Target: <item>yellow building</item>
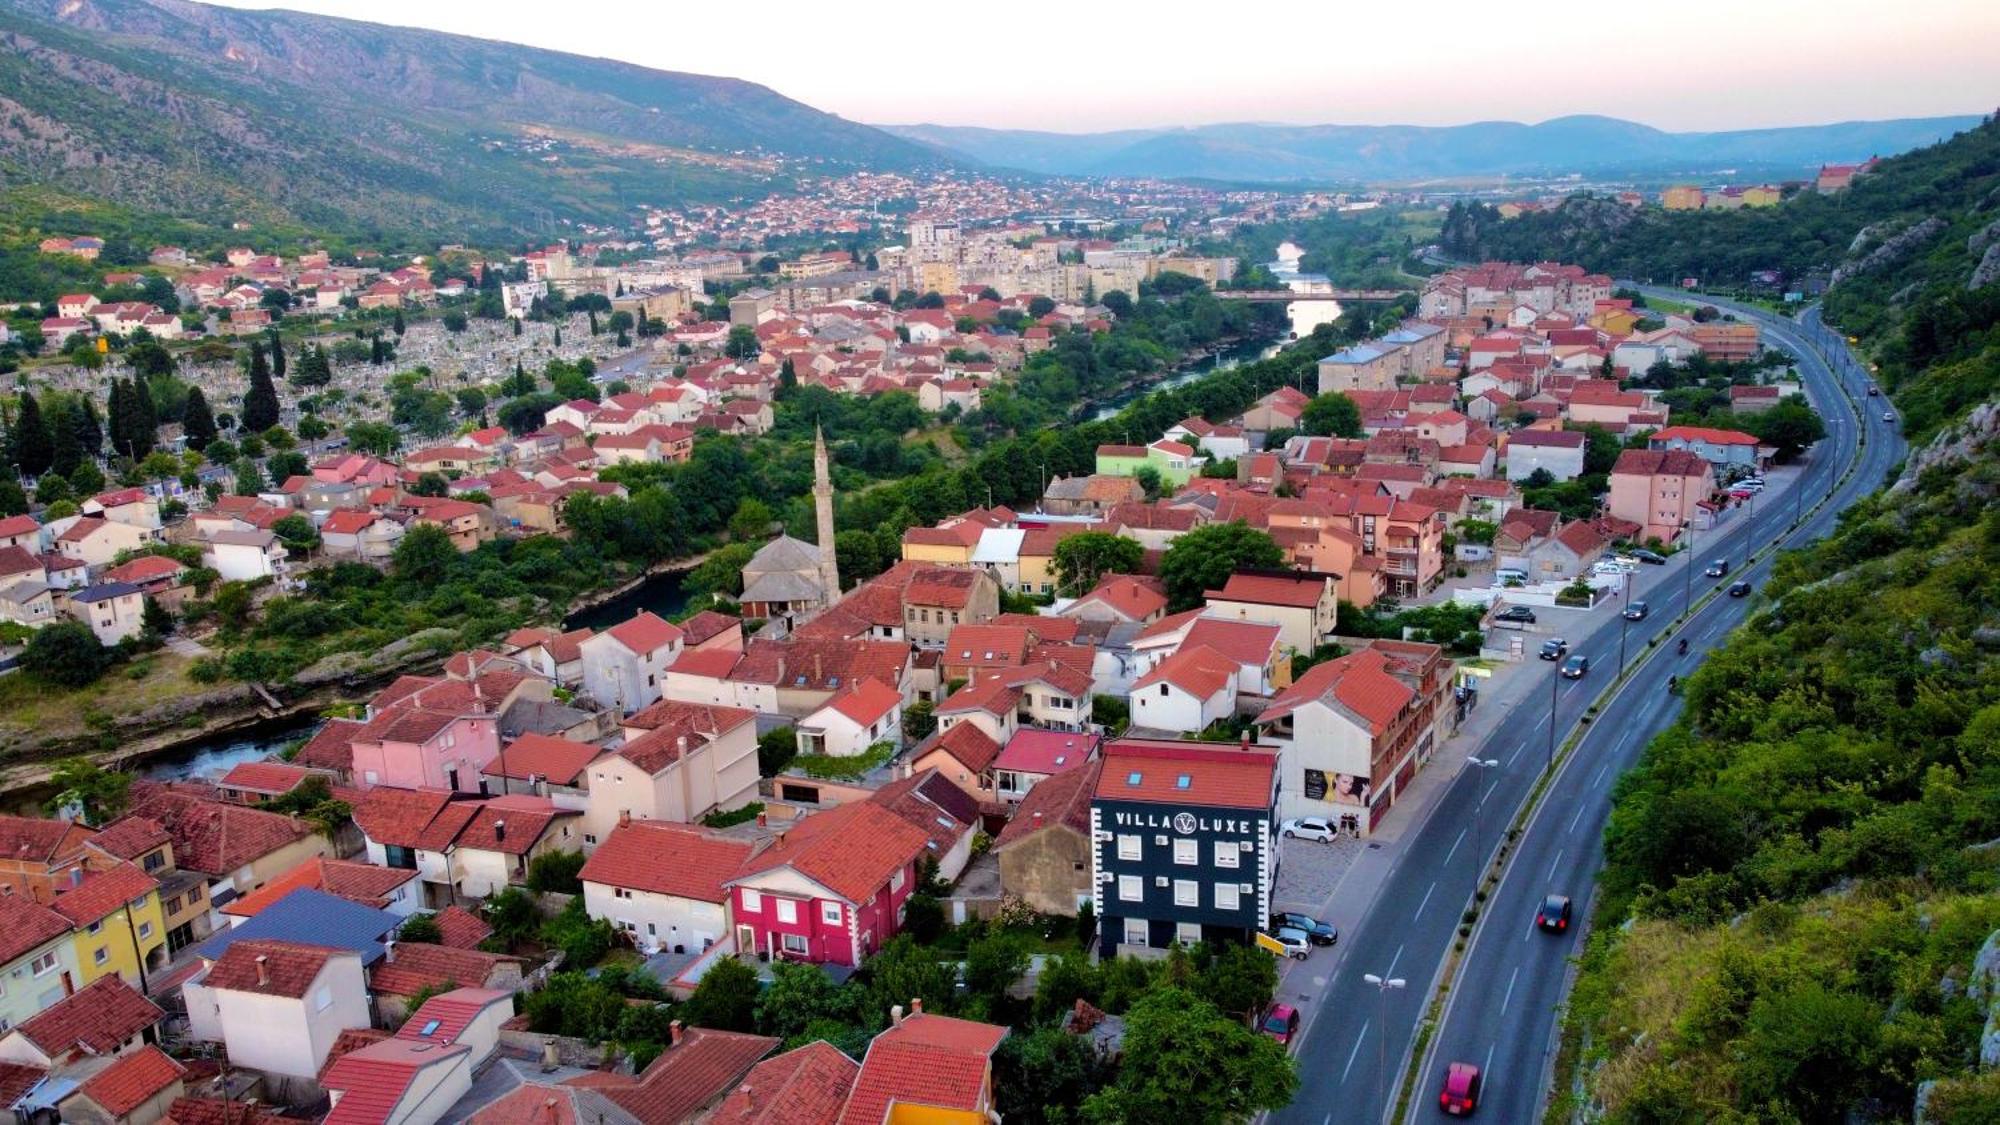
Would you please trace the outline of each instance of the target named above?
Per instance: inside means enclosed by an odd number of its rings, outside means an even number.
[[[983,524],[970,520],[961,520],[946,526],[932,528],[912,527],[905,531],[902,542],[902,558],[909,561],[958,566],[970,565],[973,554],[983,533]]]
[[[932,261],[919,263],[916,268],[916,289],[920,292],[952,293],[956,291],[960,283],[957,265],[950,262]]]
[[[136,988],[145,984],[145,974],[163,968],[167,960],[165,923],[156,880],[131,863],[120,861],[83,874],[78,884],[58,894],[51,907],[75,927],[72,939],[82,986],[115,972]]]
[[[1782,194],[1778,187],[1766,185],[1743,188],[1742,199],[1744,207],[1757,207],[1774,206],[1780,202]]]
[[[1703,206],[1704,194],[1701,188],[1691,185],[1676,185],[1665,190],[1662,195],[1662,206],[1668,210],[1699,210]]]
[[[1588,324],[1614,336],[1629,335],[1643,316],[1629,309],[1600,309],[1588,318]]]

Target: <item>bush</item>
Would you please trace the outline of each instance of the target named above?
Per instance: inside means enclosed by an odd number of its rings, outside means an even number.
[[[579,897],[572,899],[562,912],[541,926],[540,937],[544,945],[562,950],[565,955],[565,965],[581,969],[593,966],[610,951],[618,936],[608,920],[590,918],[585,911],[583,899]]]
[[[528,876],[528,889],[541,893],[582,894],[582,886],[579,874],[586,858],[581,851],[553,851],[535,857],[530,864]]]
[[[426,914],[417,914],[408,917],[398,931],[397,937],[401,942],[428,944],[442,944],[441,929],[433,916]]]
[[[38,630],[21,657],[21,667],[46,682],[69,688],[83,687],[95,681],[112,664],[113,652],[102,645],[90,627],[81,621],[57,621]]]

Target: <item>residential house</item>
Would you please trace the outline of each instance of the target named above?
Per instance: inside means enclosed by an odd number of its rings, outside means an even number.
[[[979,802],[996,802],[998,798],[992,771],[1004,738],[1013,735],[1013,703],[1019,692],[994,680],[962,690],[944,703],[950,709],[939,714],[940,729],[913,750],[909,766],[912,771],[934,770]],[[969,694],[994,697],[1000,716],[975,711],[976,721],[967,718],[963,704],[955,701]],[[995,735],[987,727],[998,726],[1003,733]]]
[[[743,709],[664,700],[625,720],[622,743],[589,765],[588,803],[582,827],[584,846],[599,846],[617,825],[628,820],[692,823],[713,812],[733,811],[756,799],[758,778],[756,714]]]
[[[1675,425],[1656,432],[1649,438],[1648,448],[1656,451],[1683,450],[1696,454],[1719,468],[1738,466],[1755,468],[1767,461],[1772,451],[1767,447],[1762,447],[1755,436],[1737,431],[1706,427]]]
[[[900,1005],[891,1010],[891,1025],[872,1039],[837,1125],[876,1125],[883,1122],[930,1122],[966,1124],[998,1120],[993,1084],[993,1054],[1009,1033],[1005,1027],[924,1013],[921,998],[911,1000],[913,1011],[906,1015]]]
[[[128,815],[112,822],[88,839],[88,851],[132,863],[156,881],[162,922],[166,937],[166,951],[169,955],[207,936],[212,928],[206,876],[179,867],[172,838],[160,824],[145,817]]]
[[[128,1055],[118,1057],[90,1073],[56,1104],[64,1121],[103,1122],[112,1125],[150,1125],[164,1118],[173,1102],[184,1094],[187,1069],[155,1046],[148,1045]]]
[[[581,644],[595,634],[590,628],[581,628],[561,633],[545,628],[529,627],[517,630],[504,639],[500,647],[505,654],[527,666],[540,676],[565,687],[574,688],[583,685],[584,665]]]
[[[1168,603],[1163,585],[1155,578],[1106,573],[1091,590],[1058,610],[1061,616],[1083,620],[1146,625],[1158,621],[1164,614]]]
[[[662,1125],[669,1122],[722,1121],[708,1112],[727,1096],[739,1092],[752,1065],[779,1046],[779,1039],[705,1028],[682,1029],[675,1020],[668,1045],[638,1077],[598,1071],[567,1080],[563,1086],[594,1095],[609,1103],[616,1114],[642,1125]],[[566,1102],[546,1095],[534,1100],[528,1118],[474,1116],[470,1125],[521,1125],[545,1121],[552,1101],[559,1107]],[[597,1120],[595,1116],[565,1123],[571,1125]],[[606,1115],[605,1125],[618,1125],[618,1121]]]
[[[592,852],[581,873],[586,910],[591,917],[608,920],[644,952],[698,953],[730,935],[728,881],[758,847],[751,841],[690,826],[660,821],[627,821],[618,825]]]
[[[1572,480],[1583,474],[1587,435],[1580,431],[1541,430],[1531,429],[1512,432],[1506,439],[1506,480],[1520,482],[1539,470],[1545,471],[1558,482]]]
[[[0,893],[10,897],[18,895],[43,904],[52,901],[58,890],[69,887],[83,868],[84,844],[93,834],[88,827],[74,821],[0,814]]]
[[[76,516],[65,525],[60,521],[51,524],[56,551],[63,556],[77,560],[92,568],[107,567],[113,564],[121,553],[137,552],[162,541],[162,531],[92,516]]]
[[[1059,774],[1078,769],[1095,759],[1101,736],[1092,733],[1027,728],[1016,730],[994,760],[995,791],[1001,801],[1011,806],[1021,803],[1036,786]]]
[[[121,860],[82,873],[74,886],[57,894],[50,906],[75,929],[76,960],[81,982],[87,984],[105,975],[114,975],[145,988],[148,973],[164,967],[167,959],[166,928],[156,881],[135,865]]]
[[[1067,477],[1059,476],[1049,481],[1043,494],[1041,509],[1049,514],[1069,516],[1084,515],[1102,515],[1120,504],[1143,501],[1145,493],[1141,483],[1130,476],[1092,474],[1087,476]]]
[[[1097,898],[1092,885],[1091,802],[1102,768],[1102,762],[1094,757],[1051,775],[1028,788],[994,844],[1003,895],[1018,898],[1040,912],[1068,915]]]
[[[434,1125],[471,1091],[474,1077],[498,1047],[501,1025],[511,1012],[511,994],[497,989],[457,988],[430,998],[406,1020],[394,1036],[361,1045],[336,1056],[319,1075],[319,1085],[329,1093],[332,1105],[324,1120],[329,1125]]]
[[[928,852],[927,833],[877,803],[859,801],[809,815],[775,837],[771,844],[748,860],[725,884],[733,893],[731,908],[738,951],[794,960],[857,966],[899,930],[903,902],[914,889],[919,860]]]
[[[1684,528],[1693,527],[1699,505],[1712,499],[1717,488],[1712,462],[1688,450],[1630,450],[1621,453],[1611,472],[1607,512],[1612,516],[1641,525],[1640,539],[1674,543]]]
[[[903,623],[905,636],[914,644],[936,647],[944,646],[952,628],[963,623],[985,623],[999,613],[999,585],[992,575],[981,569],[928,566],[914,569],[903,588]]]
[[[261,578],[282,576],[287,570],[288,550],[272,531],[259,529],[214,531],[203,540],[203,564],[215,570],[222,579],[232,581],[253,581]]]
[[[389,515],[366,509],[347,509],[330,512],[319,528],[325,553],[333,556],[380,562],[390,558],[406,532],[405,525]]]
[[[0,1061],[58,1071],[89,1059],[127,1056],[159,1041],[159,1024],[166,1018],[162,1009],[116,975],[107,975],[0,1034]]]
[[[247,939],[233,942],[181,986],[192,1039],[225,1044],[232,1065],[283,1078],[309,1080],[316,1077],[342,1030],[370,1026],[371,1017],[362,957],[353,950],[278,940]]]
[[[293,817],[204,798],[155,783],[135,782],[128,816],[143,817],[161,826],[171,838],[173,859],[180,869],[201,875],[208,881],[204,892],[212,907],[221,907],[236,896],[252,892],[312,857],[331,854],[331,842],[311,827]]]
[[[859,682],[799,722],[795,729],[800,753],[838,757],[858,756],[876,744],[884,742],[900,747],[902,739],[902,716],[903,698],[900,692],[871,677]]]
[[[683,641],[682,630],[647,610],[580,643],[584,691],[600,705],[627,716],[662,698],[662,683],[667,668],[679,657]]]
[[[1334,576],[1313,572],[1246,570],[1233,573],[1223,589],[1204,593],[1209,615],[1279,625],[1281,643],[1294,652],[1310,654],[1333,635],[1337,625],[1338,595]]]
[[[0,895],[0,980],[6,985],[0,992],[0,1032],[16,1026],[75,992],[81,978],[75,946],[71,939],[72,925],[65,916],[20,894]]]
[[[531,863],[539,857],[557,852],[573,852],[582,850],[582,811],[560,808],[547,798],[517,793],[483,800],[454,836],[449,849],[456,894],[480,900],[512,886],[525,885]]]
[[[88,625],[101,644],[112,647],[128,637],[137,637],[143,630],[144,596],[139,587],[126,582],[111,581],[96,584],[70,593],[68,603],[71,615]]]
[[[186,580],[188,568],[176,559],[161,555],[143,555],[105,571],[101,577],[107,583],[126,583],[137,587],[143,596],[156,602],[169,611],[178,612],[195,593]]]
[[[713,1121],[739,1125],[835,1125],[852,1091],[859,1066],[854,1060],[822,1039],[769,1058],[753,1066],[717,1108]],[[502,1121],[482,1122],[476,1119],[468,1125],[508,1125]],[[587,1120],[580,1113],[575,1121]]]

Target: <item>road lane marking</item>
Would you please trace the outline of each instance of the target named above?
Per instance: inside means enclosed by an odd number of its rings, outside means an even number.
[[[1346,1081],[1370,1026],[1369,1022],[1365,1021],[1341,1073],[1340,1083],[1344,1085]]]
[[[1548,879],[1552,879],[1554,875],[1562,857],[1564,849],[1559,849],[1549,869]]]
[[[1399,944],[1398,948],[1389,965],[1384,977],[1393,977],[1396,964],[1405,947]]]
[[[1491,1074],[1492,1060],[1493,1054],[1495,1049],[1494,1045],[1489,1045],[1488,1051],[1485,1057],[1485,1061],[1481,1071],[1482,1075]]]
[[[1431,898],[1436,886],[1435,880],[1427,890],[1426,894],[1418,907],[1412,917],[1413,922],[1420,917]]]
[[[1575,830],[1583,814],[1591,807],[1588,801],[1580,802],[1576,814],[1565,831],[1567,833]]]
[[[1520,969],[1517,965],[1512,975],[1503,1000],[1502,1009],[1503,1016],[1510,1006],[1512,993],[1516,983]]]
[[[1443,861],[1448,865],[1456,849],[1465,837],[1467,830],[1462,829]]]

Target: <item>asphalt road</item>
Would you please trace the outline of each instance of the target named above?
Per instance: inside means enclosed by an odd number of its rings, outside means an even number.
[[[1551,889],[1573,897],[1579,922],[1588,914],[1611,786],[1651,735],[1671,721],[1679,701],[1665,690],[1668,676],[1684,674],[1761,600],[1716,597],[1686,625],[1690,655],[1676,657],[1672,624],[1692,597],[1697,603],[1719,583],[1687,570],[1727,556],[1732,574],[1762,585],[1769,556],[1745,570],[1746,557],[1781,537],[1793,546],[1828,532],[1838,511],[1880,486],[1904,449],[1892,426],[1880,420],[1885,399],[1867,399],[1858,368],[1813,319],[1803,326],[1740,308],[1801,358],[1800,370],[1827,423],[1828,437],[1811,451],[1796,485],[1807,507],[1828,493],[1847,469],[1862,432],[1861,471],[1838,489],[1831,504],[1792,532],[1797,491],[1740,511],[1727,527],[1703,536],[1664,567],[1642,567],[1631,594],[1650,603],[1649,619],[1632,624],[1612,616],[1571,637],[1572,650],[1592,657],[1592,672],[1581,681],[1560,681],[1554,664],[1538,665],[1553,690],[1530,695],[1477,753],[1500,766],[1463,769],[1432,807],[1362,924],[1349,928],[1328,967],[1329,979],[1298,1051],[1302,1088],[1273,1122],[1381,1121],[1404,1070],[1417,1022],[1461,922],[1479,868],[1547,765],[1554,727],[1558,741],[1616,673],[1622,628],[1635,674],[1586,731],[1525,834],[1474,936],[1409,1111],[1416,1120],[1438,1116],[1436,1089],[1449,1060],[1480,1063],[1487,1076],[1480,1116],[1506,1122],[1532,1122],[1544,1097],[1556,1018],[1575,936],[1541,936],[1533,927],[1535,908]],[[1381,991],[1362,980],[1365,973],[1406,981],[1404,989]],[[1806,343],[1807,333],[1842,360],[1838,374]],[[1834,379],[1843,378],[1863,411],[1858,419]],[[1648,659],[1645,641],[1655,635],[1668,640]]]

